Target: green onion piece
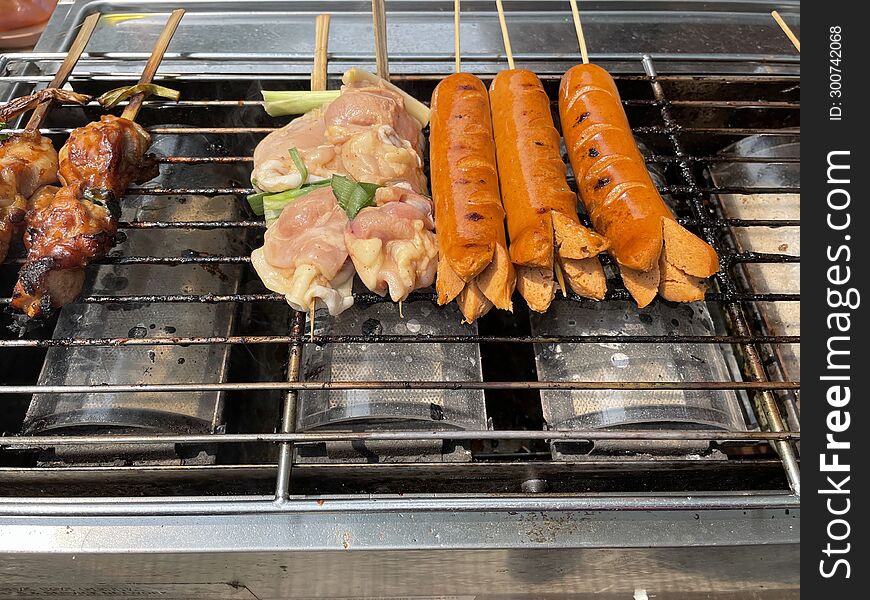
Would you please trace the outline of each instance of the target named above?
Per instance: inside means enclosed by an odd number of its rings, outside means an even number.
[[[288,115],[304,114],[337,98],[340,94],[340,90],[314,91],[264,91],[262,93],[264,104],[264,108],[269,115],[274,117]]]
[[[0,141],[2,141],[6,139],[11,136],[8,134],[0,134]],[[6,122],[0,122],[0,129],[4,129],[8,126]]]
[[[262,192],[253,194],[247,196],[247,200],[252,210],[256,215],[260,216],[264,215],[264,197],[270,194],[267,192]]]
[[[293,162],[301,176],[301,185],[305,185],[307,181],[308,177],[308,171],[297,149],[292,147],[289,151],[289,153]]]
[[[271,194],[264,194],[262,198],[263,210],[267,226],[269,226],[278,219],[281,213],[286,206],[292,202],[314,190],[331,184],[330,180],[316,182],[299,188]]]
[[[112,108],[122,101],[138,94],[152,95],[168,99],[174,101],[178,101],[180,97],[180,92],[175,90],[158,85],[153,84],[140,84],[129,86],[120,87],[109,91],[100,96],[97,100],[102,107],[107,108]]]
[[[333,192],[339,205],[346,213],[349,219],[353,219],[363,208],[374,205],[375,192],[380,186],[376,184],[356,182],[340,175],[333,175],[331,181]]]

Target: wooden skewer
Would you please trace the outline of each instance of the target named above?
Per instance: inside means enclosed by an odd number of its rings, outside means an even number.
[[[100,13],[96,13],[87,17],[84,21],[64,60],[53,79],[49,84],[48,88],[61,88],[67,81],[91,37],[100,18]],[[26,131],[35,131],[41,127],[53,102],[50,98],[39,104],[33,112],[26,126]]]
[[[310,310],[310,341],[313,342],[315,337],[315,306],[316,300],[311,303]]]
[[[314,62],[311,80],[311,91],[322,91],[327,89],[327,55],[330,15],[328,14],[322,14],[317,16],[316,21],[316,32]]]
[[[567,291],[564,277],[559,260],[560,257],[554,256],[553,261],[555,277],[563,296],[563,297],[567,297]]]
[[[458,73],[461,71],[460,36],[460,0],[454,0],[454,42],[455,64],[455,72]]]
[[[577,0],[570,0],[570,3],[572,11],[572,16],[580,49],[582,61],[583,64],[589,64],[589,58],[586,45],[585,37],[583,31],[578,8]]]
[[[800,53],[800,41],[789,26],[787,25],[778,12],[775,10],[771,12],[772,16],[777,23],[785,34],[790,40],[798,52]]]
[[[162,60],[164,54],[177,28],[180,21],[185,13],[184,9],[173,10],[151,54],[139,80],[139,84],[147,84],[151,82]],[[134,121],[140,109],[145,96],[143,92],[132,97],[122,114],[122,118]]]
[[[497,10],[506,54],[509,67],[512,71],[515,68],[513,56],[506,22],[502,0],[496,0]]]
[[[376,54],[377,75],[383,79],[389,80],[390,76],[388,63],[387,40],[385,8],[384,0],[372,0],[372,6],[374,37]]]

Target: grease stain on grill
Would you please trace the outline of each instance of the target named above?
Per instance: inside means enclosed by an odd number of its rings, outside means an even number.
[[[381,321],[376,319],[370,318],[364,321],[361,328],[363,336],[378,336],[382,335],[384,330]]]
[[[171,326],[163,326],[163,331],[168,334],[173,334],[177,331],[175,327]]]
[[[148,350],[147,355],[149,360],[153,365],[156,361],[156,352],[152,350]]]
[[[443,408],[439,405],[434,403],[430,403],[430,418],[436,421],[440,421],[444,420]]]
[[[135,338],[145,338],[148,334],[148,330],[143,326],[136,326],[131,328],[128,332],[128,337]]]
[[[182,365],[185,363],[185,359],[182,357],[177,359],[177,363],[178,365]]]

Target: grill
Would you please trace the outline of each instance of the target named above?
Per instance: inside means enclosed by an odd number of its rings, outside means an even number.
[[[608,297],[598,305],[569,294],[554,301],[555,320],[530,315],[519,299],[514,314],[489,314],[475,327],[424,327],[436,295],[428,289],[411,294],[400,329],[368,326],[344,331],[320,313],[311,331],[305,315],[288,310],[282,296],[265,291],[250,266],[249,249],[261,244],[264,225],[250,214],[244,201],[256,141],[285,122],[264,115],[258,89],[307,89],[307,75],[281,63],[303,64],[311,54],[172,53],[172,47],[156,80],[182,91],[181,102],[145,101],[139,119],[156,138],[161,177],[129,191],[120,227],[123,243],[92,271],[84,296],[39,330],[20,338],[1,333],[0,437],[0,517],[239,517],[261,514],[521,513],[531,511],[766,511],[795,511],[799,506],[799,334],[782,323],[799,309],[800,296],[787,274],[797,272],[799,217],[764,208],[799,193],[799,157],[776,150],[799,139],[799,79],[791,61],[766,55],[745,57],[610,53],[592,58],[614,72],[630,121],[660,188],[685,226],[697,232],[719,252],[722,268],[690,326],[669,320],[681,308],[658,302],[648,310],[635,309],[608,259]],[[354,393],[370,399],[387,393],[412,398],[482,399],[483,416],[470,428],[444,426],[441,414],[415,421],[353,419],[298,431],[300,410],[313,398]],[[332,347],[379,357],[464,352],[476,358],[480,376],[446,380],[427,372],[395,380],[388,365],[365,379],[323,379],[309,364]],[[580,399],[629,398],[645,407],[722,398],[733,426],[714,426],[704,419],[618,420],[600,428],[554,417],[557,410],[570,412]],[[152,403],[169,414],[190,398],[211,408],[210,417],[170,423],[138,415],[50,427],[32,415],[36,404],[58,411],[64,397],[129,402],[142,412]],[[554,352],[575,361],[602,347],[612,362],[686,352],[696,366],[642,378],[609,379],[599,373],[636,373],[632,369],[552,373]],[[75,91],[93,94],[136,80],[144,54],[94,51],[82,58],[70,81]],[[13,96],[47,83],[63,53],[9,54],[0,59],[0,84]],[[410,53],[392,57],[395,84],[425,100],[448,69],[449,54]],[[560,75],[574,56],[558,50],[516,55],[518,65],[536,69],[554,100]],[[56,106],[43,131],[59,147],[68,132],[101,114],[98,107]],[[131,371],[94,377],[83,367],[58,376],[50,371],[74,356],[126,365]],[[330,56],[330,88],[337,85],[335,74],[348,65],[370,67],[373,57],[336,50]],[[499,54],[470,51],[469,66],[487,80],[501,67]],[[617,314],[640,320],[622,330],[588,327],[581,319]],[[355,289],[356,307],[382,315],[392,310],[381,297]],[[123,333],[88,334],[88,315],[110,316]],[[22,259],[11,257],[0,268],[0,281],[7,297]],[[756,235],[796,241],[759,249]],[[410,9],[396,18],[436,22],[432,14],[414,15]],[[748,137],[767,148],[763,153],[739,144]],[[421,449],[410,459],[396,448]],[[740,211],[755,198],[755,212]],[[728,72],[740,60],[741,73]]]

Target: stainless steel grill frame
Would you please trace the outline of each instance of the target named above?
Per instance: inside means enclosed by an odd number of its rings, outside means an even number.
[[[760,328],[754,311],[760,302],[800,302],[799,293],[756,293],[738,273],[742,263],[799,263],[797,255],[735,251],[729,232],[738,227],[799,227],[799,220],[724,218],[717,208],[716,193],[799,193],[799,188],[715,187],[699,177],[710,164],[726,161],[788,164],[796,159],[731,158],[686,150],[689,135],[728,139],[751,135],[799,137],[799,127],[782,128],[769,116],[761,126],[709,127],[674,115],[680,110],[800,111],[796,91],[788,101],[754,97],[761,90],[798,88],[796,62],[767,54],[741,56],[593,54],[604,66],[613,66],[627,107],[648,111],[650,123],[634,124],[637,136],[659,136],[666,151],[646,156],[649,163],[664,166],[668,183],[660,191],[679,197],[685,208],[679,221],[703,235],[719,252],[723,266],[706,301],[727,319],[728,334],[705,336],[543,336],[488,333],[463,336],[308,336],[303,313],[293,314],[289,325],[275,324],[275,334],[146,338],[63,339],[2,337],[0,356],[11,357],[49,347],[72,348],[84,346],[273,345],[286,347],[288,369],[271,380],[220,383],[172,382],[144,385],[43,386],[28,383],[0,384],[0,402],[11,395],[130,392],[177,392],[206,389],[253,393],[269,389],[284,393],[283,411],[271,431],[201,435],[10,435],[0,438],[0,456],[62,445],[229,444],[270,444],[279,447],[275,464],[174,467],[125,466],[52,468],[0,466],[0,479],[31,494],[6,493],[0,502],[0,554],[25,549],[32,553],[19,567],[57,550],[56,565],[66,565],[78,542],[97,568],[96,554],[117,551],[181,552],[201,564],[210,562],[208,548],[240,553],[234,568],[267,577],[261,554],[279,546],[299,560],[300,550],[369,549],[383,563],[391,550],[464,548],[456,554],[469,559],[470,548],[511,549],[529,564],[574,561],[568,555],[546,559],[535,548],[587,549],[587,557],[607,557],[593,549],[618,545],[646,567],[691,556],[664,549],[690,537],[718,547],[727,566],[705,560],[704,578],[742,568],[757,573],[738,548],[764,540],[773,571],[795,568],[800,492],[794,396],[800,381],[781,380],[765,361],[776,360],[772,346],[800,343],[799,336],[772,335]],[[751,395],[761,430],[740,432],[668,430],[572,431],[492,430],[488,431],[294,432],[297,392],[304,389],[528,389],[742,390]],[[439,381],[300,382],[300,357],[305,344],[411,343],[498,343],[508,347],[538,343],[692,343],[733,345],[742,359],[743,380],[682,382],[520,381],[447,382]],[[760,468],[784,473],[785,487],[744,490],[732,479],[731,487],[681,491],[585,492],[577,478],[608,466],[591,461],[586,465],[519,460],[509,463],[428,466],[436,477],[467,481],[464,490],[433,493],[413,489],[426,465],[294,465],[293,445],[328,441],[421,440],[678,440],[772,446],[774,453],[756,463]],[[157,78],[182,90],[203,81],[274,80],[275,85],[306,87],[305,74],[272,72],[283,61],[306,62],[306,53],[203,53],[184,55],[168,53],[165,70],[180,70]],[[39,486],[81,480],[104,482],[151,476],[170,483],[185,472],[218,479],[241,478],[272,483],[274,494],[253,493],[99,497],[46,497]],[[136,79],[142,53],[87,54],[70,80],[74,88],[105,87]],[[272,293],[192,294],[169,291],[139,296],[87,296],[78,301],[91,304],[184,303],[281,303],[284,297]],[[43,52],[0,56],[0,91],[5,84],[15,93],[46,82],[63,53]],[[390,471],[411,482],[398,492],[296,494],[296,482],[336,475],[351,481]],[[411,53],[397,60],[425,66],[394,74],[395,83],[416,91],[433,88],[450,57]],[[264,229],[258,220],[223,221],[124,222],[120,229],[214,229],[217,236]],[[188,266],[250,263],[248,256],[109,256],[105,263]],[[146,185],[131,190],[129,194],[235,196],[243,203],[247,187],[161,188]],[[275,127],[203,126],[149,128],[153,133],[261,136]],[[517,61],[545,66],[538,70],[550,89],[573,56],[542,53],[516,56]],[[186,111],[257,109],[258,100],[193,98],[176,105]],[[193,168],[201,164],[251,162],[251,155],[231,156],[163,156],[159,162]],[[710,99],[674,96],[694,84],[737,88],[736,97]],[[523,492],[515,483],[539,477],[573,482],[553,492]],[[331,55],[331,74],[349,63],[368,66],[373,55]],[[112,539],[111,525],[124,518],[137,519],[132,540]],[[473,54],[473,62],[499,69],[499,55]],[[60,142],[79,122],[43,130]],[[629,299],[626,290],[612,280],[606,301]],[[235,64],[263,62],[262,73],[233,72]],[[409,555],[433,590],[439,577]],[[143,114],[175,108],[163,101],[147,101]],[[63,25],[73,22],[90,4],[74,3]],[[654,461],[635,455],[635,470],[660,469]],[[78,531],[98,527],[100,542],[88,544]],[[219,73],[195,72],[199,63],[224,65]],[[209,594],[231,594],[234,579],[211,590]],[[77,532],[68,544],[56,533],[69,525]],[[416,292],[408,301],[431,302],[435,294]],[[731,468],[712,462],[691,467],[699,471]],[[153,559],[154,568],[174,569],[165,557]],[[684,574],[681,589],[691,590],[698,580]],[[357,302],[383,302],[375,294],[360,294]],[[747,72],[746,64],[763,63],[764,73]],[[502,482],[495,486],[483,483],[488,471]],[[305,572],[304,560],[289,569],[298,576]],[[545,589],[533,577],[523,589]],[[0,269],[13,270],[20,259],[11,258]],[[605,581],[605,570],[594,569],[594,581]],[[368,558],[346,559],[364,569]],[[654,553],[628,550],[644,546],[657,547]],[[590,572],[575,572],[572,581],[590,577]],[[570,294],[563,302],[585,302]],[[148,7],[161,10],[165,3],[153,2]],[[298,523],[290,532],[280,523]],[[193,519],[203,527],[187,527]]]

